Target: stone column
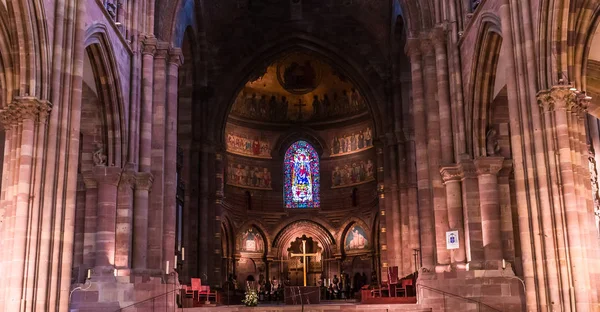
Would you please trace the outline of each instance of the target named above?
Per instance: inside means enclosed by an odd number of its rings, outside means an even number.
[[[109,273],[107,269],[114,267],[115,262],[116,218],[117,199],[118,185],[120,181],[122,169],[117,167],[96,166],[93,173],[98,186],[97,226],[96,241],[96,248],[95,267],[101,270],[101,272],[95,272],[103,275]]]
[[[11,265],[9,274],[7,274],[9,281],[6,286],[10,288],[9,305],[21,304],[24,280],[27,256],[28,236],[32,234],[28,232],[28,222],[31,217],[30,204],[30,190],[32,182],[33,170],[33,160],[36,135],[35,125],[37,120],[39,109],[37,100],[32,98],[23,98],[12,104],[15,110],[14,114],[15,120],[12,120],[18,124],[14,127],[18,128],[19,145],[17,149],[16,183],[14,185],[14,208],[12,228],[13,241]]]
[[[498,269],[500,262],[503,258],[502,249],[501,224],[501,218],[499,202],[498,175],[503,166],[504,157],[480,157],[474,161],[477,169],[480,199],[481,211],[482,232],[485,258],[486,262],[486,268],[493,269]]]
[[[121,271],[131,269],[131,254],[132,247],[133,213],[134,188],[136,177],[135,178],[136,173],[133,169],[133,165],[129,164],[122,174],[118,189],[118,194],[116,220],[116,242],[115,267]],[[128,273],[118,274],[119,275],[129,275]]]
[[[163,235],[165,199],[165,147],[166,125],[166,112],[167,92],[166,87],[167,79],[167,61],[169,45],[164,42],[158,42],[154,65],[153,103],[152,126],[152,131],[151,172],[154,178],[150,195],[152,200],[149,205],[148,238],[148,249],[147,268],[159,272],[163,272],[166,265],[163,253]],[[172,260],[169,265],[172,267]]]
[[[426,125],[427,123],[425,110],[422,65],[422,57],[419,39],[410,39],[407,43],[406,51],[410,58],[412,83],[413,103],[413,113],[415,132],[415,142],[416,160],[417,178],[419,217],[421,252],[421,266],[426,270],[432,270],[435,265],[434,254],[435,242],[431,196],[431,191],[429,179],[429,168],[427,160],[427,132]]]
[[[438,90],[436,64],[436,57],[433,43],[431,39],[421,39],[421,48],[423,53],[424,71],[423,69],[425,92],[425,100],[427,107],[427,157],[429,169],[429,176],[433,199],[433,205],[437,259],[438,270],[447,270],[446,266],[450,264],[450,254],[446,247],[446,240],[445,236],[448,229],[448,214],[445,196],[445,191],[441,176],[439,174],[439,168],[442,163],[442,151],[440,127],[440,114],[437,98]]]
[[[81,269],[79,269],[84,264],[83,258],[85,223],[85,214],[86,190],[82,175],[78,174],[76,202],[75,215],[75,230],[73,248],[73,268],[76,269],[77,267],[81,273]]]
[[[168,74],[166,93],[167,91],[166,122],[165,129],[166,131],[164,152],[165,156],[164,165],[164,194],[163,229],[163,261],[169,261],[172,269],[175,258],[175,250],[177,190],[177,129],[178,97],[178,78],[179,68],[184,60],[180,49],[170,49],[168,53],[167,76]]]
[[[143,270],[147,268],[148,236],[148,210],[150,206],[149,201],[149,190],[151,189],[153,181],[153,177],[151,173],[147,172],[141,172],[136,175],[134,206],[134,217],[133,226],[134,230],[133,235],[133,255],[132,266],[134,270]]]
[[[142,84],[142,100],[140,116],[140,136],[139,165],[140,171],[149,172],[151,164],[151,155],[153,103],[154,55],[156,51],[157,40],[153,37],[147,37],[143,40],[142,55],[142,71],[143,75]]]
[[[459,162],[459,166],[460,170],[462,187],[462,198],[465,234],[466,259],[470,269],[483,269],[485,260],[483,243],[482,230],[479,190],[476,168],[471,159],[464,159]]]
[[[96,241],[97,217],[98,193],[98,186],[96,181],[91,172],[84,174],[85,194],[85,213],[84,236],[84,244],[83,261],[87,268],[93,267],[95,263]]]
[[[449,230],[457,230],[459,234],[459,243],[460,248],[451,251],[451,263],[455,266],[465,265],[466,259],[465,245],[466,245],[464,229],[461,184],[461,179],[462,175],[460,166],[456,165],[454,166],[442,167],[440,171],[446,188],[446,195],[448,211]]]

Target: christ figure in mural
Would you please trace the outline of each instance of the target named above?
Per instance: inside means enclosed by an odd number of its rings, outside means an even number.
[[[292,191],[295,202],[304,202],[312,200],[312,178],[310,166],[310,156],[306,153],[302,151],[295,154],[294,157],[292,177]]]

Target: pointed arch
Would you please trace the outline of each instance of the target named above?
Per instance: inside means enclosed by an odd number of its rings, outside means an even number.
[[[305,141],[301,140],[294,143],[288,148],[284,158],[284,202],[286,208],[320,208],[320,184],[319,155],[312,145]]]
[[[105,145],[107,157],[107,164],[114,166],[123,166],[127,158],[127,136],[126,115],[121,82],[117,67],[114,61],[114,53],[106,34],[106,26],[101,24],[91,25],[86,34],[85,46],[87,55],[91,63],[93,73],[100,102],[103,119],[103,141]]]
[[[470,92],[470,102],[467,107],[467,116],[472,116],[467,124],[466,134],[472,133],[472,137],[467,137],[468,147],[468,152],[475,157],[482,156],[486,156],[486,136],[489,120],[489,107],[494,95],[494,88],[495,78],[500,56],[502,41],[500,22],[496,16],[490,14],[482,17],[479,29],[479,36],[475,49],[476,53],[473,62],[471,77],[472,88]]]

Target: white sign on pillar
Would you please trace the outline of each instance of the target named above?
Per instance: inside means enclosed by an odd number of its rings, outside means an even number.
[[[457,249],[459,248],[459,236],[458,231],[449,231],[447,232],[446,233],[446,240],[447,248],[448,250]]]

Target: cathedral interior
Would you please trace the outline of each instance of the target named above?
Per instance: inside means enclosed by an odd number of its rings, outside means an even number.
[[[600,311],[600,192],[597,162],[600,158],[600,8],[599,0],[8,0],[0,0],[0,251],[0,311],[148,311],[184,308],[188,286],[200,281],[211,308],[238,303],[255,285],[286,288],[315,287],[321,290],[321,300],[355,300],[357,312],[367,296],[392,297],[391,284],[410,279],[414,302],[392,311]],[[348,295],[329,295],[337,285]]]

